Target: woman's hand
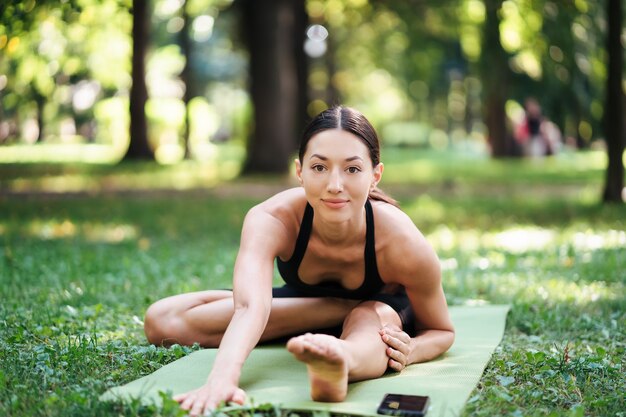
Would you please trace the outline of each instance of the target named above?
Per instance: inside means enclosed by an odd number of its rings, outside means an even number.
[[[394,370],[399,371],[403,370],[408,364],[408,360],[410,352],[410,347],[411,337],[399,328],[395,326],[384,326],[379,332],[384,343],[388,345],[386,352],[389,359],[388,362],[388,367]]]
[[[174,400],[180,403],[182,409],[189,410],[189,415],[195,417],[204,415],[213,410],[222,403],[227,403],[231,402],[243,405],[247,396],[244,391],[235,385],[224,383],[211,383],[210,381],[201,387],[192,391],[174,396]]]

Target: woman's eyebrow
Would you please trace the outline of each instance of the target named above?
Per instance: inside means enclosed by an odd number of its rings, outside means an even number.
[[[315,154],[311,155],[310,159],[317,158],[327,162],[328,158],[328,157],[318,154]],[[359,156],[354,156],[347,158],[344,160],[348,162],[358,160],[364,161],[362,160],[364,159]]]
[[[346,158],[346,161],[352,161],[357,160],[364,161],[362,160],[364,159],[359,156],[352,156],[354,157]]]

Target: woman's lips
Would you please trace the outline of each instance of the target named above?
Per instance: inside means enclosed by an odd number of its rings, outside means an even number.
[[[326,206],[330,208],[337,209],[344,207],[348,202],[348,200],[340,199],[322,199],[322,201]]]

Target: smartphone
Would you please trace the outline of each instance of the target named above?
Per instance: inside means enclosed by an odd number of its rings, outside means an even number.
[[[407,395],[397,394],[386,394],[377,411],[380,414],[405,417],[420,417],[425,416],[429,406],[430,400],[428,396]]]

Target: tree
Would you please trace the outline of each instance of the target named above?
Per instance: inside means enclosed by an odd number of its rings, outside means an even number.
[[[145,61],[145,57],[149,39],[149,33],[150,21],[148,0],[133,0],[133,27],[132,84],[130,92],[130,140],[129,147],[123,159],[154,159],[154,153],[150,147],[148,140],[147,127],[147,121],[145,111],[145,107],[148,97],[145,75],[146,68]]]
[[[308,58],[303,47],[306,38],[305,29],[309,24],[309,18],[303,1],[298,0],[292,3],[295,17],[293,51],[296,60],[297,98],[298,102],[296,112],[295,124],[294,147],[298,147],[300,138],[297,134],[304,130],[307,121],[304,116],[307,114],[307,109],[309,102],[308,86],[309,70]]]
[[[623,203],[622,193],[624,186],[624,173],[623,156],[625,144],[623,118],[623,104],[624,96],[622,84],[623,48],[621,44],[622,18],[621,0],[608,0],[607,4],[608,24],[607,49],[608,53],[608,75],[606,89],[605,123],[608,158],[608,165],[606,173],[606,181],[603,196],[603,202]]]
[[[302,37],[294,35],[306,29],[297,24],[303,20],[296,17],[304,8],[304,0],[271,0],[265,1],[245,0],[243,5],[244,24],[250,59],[249,69],[250,83],[250,91],[254,109],[253,132],[249,138],[247,159],[244,165],[243,173],[284,173],[288,171],[290,157],[296,148],[296,122],[299,108],[298,65],[294,52],[295,48],[303,48],[294,41]]]
[[[180,42],[181,50],[185,58],[185,64],[180,76],[181,79],[185,85],[185,90],[183,99],[185,106],[184,126],[183,137],[184,155],[185,159],[190,159],[190,145],[189,141],[190,135],[190,101],[197,96],[195,78],[192,69],[192,55],[193,43],[191,37],[191,26],[192,20],[189,15],[189,0],[185,0],[181,8],[181,17],[183,20],[183,27],[180,33]]]
[[[75,0],[60,3],[55,0],[43,0],[39,2],[21,1],[0,4],[0,51],[0,74],[8,75],[7,85],[0,89],[0,121],[13,118],[15,132],[19,137],[19,114],[33,105],[37,128],[36,142],[43,141],[46,129],[46,120],[44,113],[54,93],[58,88],[59,80],[66,80],[70,75],[63,73],[63,64],[67,62],[67,52],[46,46],[66,40],[58,24],[62,19],[68,26],[75,21],[80,9]],[[12,103],[5,109],[6,102],[2,97],[8,93]],[[57,107],[53,113],[59,115],[58,102],[52,104]],[[57,62],[56,66],[49,66],[50,61]]]
[[[511,154],[509,143],[510,139],[506,129],[506,119],[505,104],[507,97],[507,87],[509,80],[508,56],[504,50],[500,41],[500,32],[499,28],[500,20],[498,14],[502,6],[503,0],[485,0],[485,9],[486,13],[484,25],[480,68],[483,88],[483,118],[488,131],[488,138],[493,157],[503,157]]]
[[[40,140],[77,134],[89,141],[95,140],[109,142],[120,137],[118,130],[109,128],[102,118],[115,118],[117,124],[123,124],[119,116],[121,97],[128,90],[127,73],[130,69],[127,46],[130,42],[131,15],[128,11],[129,7],[116,0],[81,0],[79,5],[77,0],[63,2],[49,0],[13,2],[4,6],[0,20],[0,75],[6,81],[0,90],[0,122],[3,126],[0,141],[11,140],[35,141],[33,126],[37,127]],[[110,99],[116,101],[113,111],[110,105],[105,111],[101,111]]]

